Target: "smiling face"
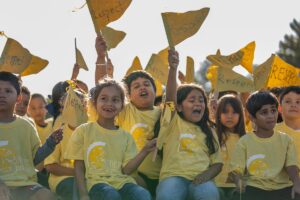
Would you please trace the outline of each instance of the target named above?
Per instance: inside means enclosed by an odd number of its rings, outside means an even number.
[[[154,88],[152,84],[149,79],[144,78],[140,77],[136,79],[130,84],[130,92],[129,97],[132,103],[139,109],[143,110],[152,109],[154,104],[155,96],[155,92]]]
[[[233,109],[232,104],[231,106],[228,102],[225,107],[224,112],[221,112],[221,116],[220,118],[221,124],[227,128],[228,130],[233,131],[237,124],[238,124],[240,115]]]
[[[96,109],[99,116],[104,119],[114,119],[122,109],[123,107],[123,102],[120,91],[114,86],[107,86],[109,87],[104,87],[99,94],[97,98],[96,105]]]
[[[281,105],[282,113],[284,119],[288,119],[292,120],[295,119],[299,119],[300,117],[300,94],[298,94],[294,92],[289,92],[283,97]]]
[[[265,105],[264,105],[256,112],[255,117],[251,117],[251,118],[258,128],[262,130],[269,131],[273,130],[276,124],[278,115],[278,110],[276,106],[277,105],[267,104]]]
[[[20,98],[21,97],[17,95],[17,92],[15,88],[7,81],[0,81],[0,112],[5,112],[9,110],[13,111],[15,106],[15,105]]]
[[[194,123],[198,122],[202,119],[205,109],[205,103],[204,98],[202,94],[199,90],[195,89],[193,89],[182,102],[182,103],[177,106],[178,111],[182,113],[184,118],[188,121]]]

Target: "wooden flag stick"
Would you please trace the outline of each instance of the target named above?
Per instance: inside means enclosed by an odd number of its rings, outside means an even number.
[[[77,60],[77,47],[76,36],[74,41],[75,43],[75,55],[76,65],[78,61]]]

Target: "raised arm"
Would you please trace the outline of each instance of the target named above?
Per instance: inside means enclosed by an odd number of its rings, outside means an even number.
[[[105,59],[107,47],[103,37],[100,35],[98,35],[96,39],[95,48],[96,48],[97,56],[95,72],[95,82],[96,86],[97,84],[101,79],[105,78],[106,75],[107,77],[107,64]]]
[[[177,52],[174,50],[169,50],[168,60],[169,62],[169,71],[167,84],[166,89],[166,100],[167,102],[171,101],[175,103],[176,105],[176,96],[177,84],[176,80],[177,74],[177,69],[179,62],[179,57],[178,52]]]
[[[73,67],[72,73],[71,80],[76,80],[78,76],[80,68],[80,67],[76,62]]]

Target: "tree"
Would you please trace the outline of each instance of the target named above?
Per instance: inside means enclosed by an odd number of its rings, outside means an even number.
[[[285,35],[283,41],[280,41],[279,46],[279,50],[277,53],[279,57],[280,57],[288,63],[296,67],[300,68],[300,22],[298,22],[295,18],[290,24],[291,29],[293,30],[295,34]]]

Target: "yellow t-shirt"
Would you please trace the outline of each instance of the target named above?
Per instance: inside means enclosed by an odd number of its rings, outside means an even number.
[[[215,178],[215,182],[218,187],[235,187],[235,184],[232,182],[228,182],[228,173],[230,172],[229,169],[229,162],[234,150],[234,148],[236,144],[240,138],[238,134],[232,133],[228,133],[228,137],[225,143],[226,144],[221,147],[221,153],[224,163],[221,173]]]
[[[81,125],[77,128],[71,136],[65,156],[66,159],[80,160],[84,160],[86,171],[85,175],[87,182],[87,187],[89,191],[92,186],[98,183],[105,183],[119,190],[125,183],[135,183],[134,179],[130,176],[123,174],[121,170],[122,166],[125,166],[129,161],[135,157],[136,153],[136,145],[131,135],[121,129],[115,130],[109,130],[102,127],[96,122],[92,122]]]
[[[275,129],[276,130],[287,134],[292,138],[296,148],[297,156],[298,167],[300,168],[300,130],[295,130],[289,127],[283,122],[282,122],[278,124],[276,124]]]
[[[213,164],[218,163],[222,163],[220,149],[219,147],[217,152],[209,156],[208,149],[206,142],[206,135],[202,131],[200,127],[192,123],[183,120],[176,112],[167,128],[166,126],[160,133],[161,134],[159,139],[163,139],[162,143],[163,147],[163,159],[162,166],[160,174],[160,181],[168,177],[177,176],[183,177],[189,180],[192,180],[198,175],[209,168]],[[169,106],[167,106],[165,113],[168,113]],[[164,115],[162,121],[164,121]],[[165,125],[164,122],[161,123]]]
[[[159,119],[161,111],[160,108],[156,107],[152,110],[142,111],[136,108],[132,103],[128,103],[124,108],[118,115],[117,122],[122,129],[130,133],[134,139],[137,146],[138,152],[144,147],[148,140],[153,138],[154,134],[154,126],[157,120]],[[156,160],[152,162],[153,155],[153,151],[146,156],[146,157],[140,166],[139,165],[138,171],[144,174],[151,179],[158,179],[161,167],[161,160],[160,156],[156,156]]]
[[[67,146],[73,132],[68,126],[64,126],[63,133],[63,138],[61,142],[56,146],[54,152],[47,157],[44,162],[44,165],[54,164],[55,163],[60,165],[64,167],[73,168],[74,168],[74,162],[73,160],[69,160],[64,158],[64,154],[67,150]],[[50,172],[49,180],[48,180],[50,188],[54,193],[56,190],[57,185],[63,180],[72,176],[57,176],[51,173]]]
[[[62,115],[59,115],[54,122],[53,126],[51,127],[53,127],[52,130],[54,131],[58,129],[62,126],[63,122],[63,120]]]
[[[35,124],[38,134],[42,143],[43,144],[44,144],[49,135],[52,133],[52,129],[53,119],[51,118],[46,120],[47,125],[44,127],[42,127],[37,124]]]
[[[259,188],[265,190],[276,190],[291,186],[292,184],[285,170],[285,167],[290,166],[297,165],[296,152],[295,147],[293,143],[291,138],[286,134],[274,130],[274,134],[269,138],[260,138],[253,134],[247,134],[242,137],[238,142],[233,153],[232,158],[230,162],[230,171],[240,174],[245,174],[245,170],[247,176],[249,175],[247,182],[247,185]]]
[[[25,119],[17,115],[16,118],[13,122],[7,123],[0,123],[0,179],[8,186],[21,186],[32,185],[37,184],[37,180],[35,168],[33,162],[36,153],[40,145],[40,141],[35,128]]]

